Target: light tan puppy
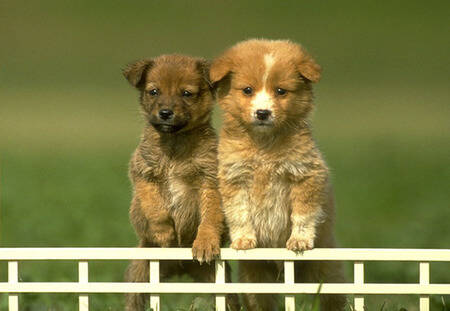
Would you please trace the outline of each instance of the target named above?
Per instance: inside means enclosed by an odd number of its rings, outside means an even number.
[[[249,40],[236,45],[214,61],[210,70],[210,79],[216,85],[219,102],[224,112],[224,120],[219,143],[219,182],[227,224],[230,229],[232,249],[248,249],[258,247],[285,247],[294,251],[302,251],[318,247],[334,247],[333,227],[334,217],[334,204],[328,169],[312,137],[309,115],[313,107],[312,83],[320,80],[320,68],[311,57],[298,45],[289,41]],[[342,282],[343,278],[340,263],[325,261],[324,262],[296,263],[296,282]],[[242,282],[274,282],[280,275],[280,266],[273,262],[240,262],[240,277]],[[276,295],[245,295],[245,304],[248,310],[277,310]],[[321,310],[341,310],[345,303],[345,296],[321,295]]]

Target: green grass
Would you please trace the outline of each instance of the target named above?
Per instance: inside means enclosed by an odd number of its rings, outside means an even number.
[[[316,87],[315,135],[332,171],[338,210],[336,229],[340,247],[449,248],[450,232],[449,186],[450,182],[450,117],[448,83],[450,42],[446,38],[449,2],[434,0],[426,4],[419,0],[388,3],[367,1],[310,2],[284,1],[275,5],[272,1],[223,2],[199,1],[138,1],[130,5],[115,1],[64,1],[44,0],[37,4],[14,1],[0,3],[1,70],[0,75],[0,247],[91,246],[135,246],[136,239],[128,220],[130,186],[127,176],[127,163],[140,135],[141,122],[137,109],[137,95],[120,75],[120,68],[133,59],[169,52],[179,52],[212,57],[234,42],[250,37],[289,38],[303,43],[324,67],[323,79]],[[20,262],[20,279],[26,281],[77,281],[76,262]],[[414,263],[370,263],[366,263],[366,282],[418,282],[418,265]],[[77,295],[20,294],[20,305],[27,310],[77,310]],[[417,310],[418,296],[366,296],[367,310]],[[122,281],[127,261],[109,262],[90,262],[90,281]],[[91,310],[123,310],[123,295],[100,294],[90,296]],[[168,310],[189,310],[194,295],[163,295],[162,307]],[[431,282],[450,282],[449,263],[431,263]],[[306,300],[297,299],[300,310],[310,310],[315,297],[309,295]],[[440,296],[432,296],[432,310],[446,310]],[[0,261],[0,281],[6,281],[6,263]],[[6,309],[7,300],[4,294],[0,299],[0,310]],[[352,263],[347,263],[347,276],[352,279]],[[215,114],[214,124],[220,127],[220,116]],[[443,297],[448,309],[450,297]]]

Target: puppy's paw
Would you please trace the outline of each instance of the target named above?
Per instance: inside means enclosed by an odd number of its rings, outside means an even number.
[[[201,238],[197,237],[193,243],[192,252],[194,259],[197,259],[201,264],[204,262],[209,263],[216,258],[218,258],[220,254],[220,242],[216,239],[210,239],[203,237]]]
[[[310,250],[313,249],[314,245],[314,240],[312,239],[300,238],[291,236],[287,242],[286,245],[287,249],[297,252],[302,252],[306,250]]]
[[[243,237],[236,239],[231,243],[231,248],[238,250],[242,250],[251,249],[256,247],[256,239],[252,238]]]

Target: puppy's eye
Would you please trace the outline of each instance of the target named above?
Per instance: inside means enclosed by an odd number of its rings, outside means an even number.
[[[158,89],[150,89],[152,90],[148,91],[148,94],[152,96],[157,96],[159,93]]]
[[[186,90],[182,91],[182,96],[185,97],[191,97],[193,94],[190,92]]]
[[[280,95],[284,95],[288,92],[286,90],[281,88],[277,88],[276,90],[276,94],[282,96]]]
[[[242,90],[245,95],[251,95],[253,93],[253,89],[251,87],[247,87]]]

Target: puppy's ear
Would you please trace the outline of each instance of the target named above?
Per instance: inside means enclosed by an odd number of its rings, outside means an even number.
[[[145,78],[146,74],[151,67],[153,66],[154,62],[152,59],[143,59],[145,60],[140,60],[130,64],[124,69],[123,70],[123,74],[127,80],[128,80],[131,85],[139,89],[142,88],[145,82]]]
[[[208,60],[202,58],[198,58],[196,63],[196,67],[198,71],[201,75],[204,80],[211,89],[212,85],[212,84],[210,80],[209,73],[211,64],[210,63]]]
[[[231,72],[232,67],[229,58],[225,56],[222,56],[213,61],[211,65],[209,74],[210,80],[213,84],[214,84],[223,79],[227,74]]]
[[[314,83],[315,83],[319,82],[321,75],[321,68],[310,55],[299,46],[298,45],[297,67],[297,69],[302,76],[308,80]]]

